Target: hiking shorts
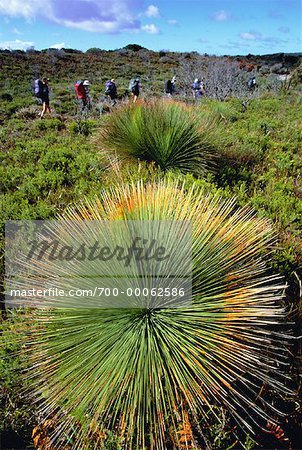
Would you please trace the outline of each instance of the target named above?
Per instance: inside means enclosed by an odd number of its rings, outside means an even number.
[[[46,106],[49,106],[50,102],[49,100],[49,96],[45,96],[41,97],[41,98],[43,105],[45,102]]]

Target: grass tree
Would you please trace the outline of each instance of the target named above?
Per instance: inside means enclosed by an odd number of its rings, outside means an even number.
[[[163,170],[178,169],[184,172],[192,172],[199,175],[204,173],[209,167],[213,158],[213,151],[209,131],[210,123],[195,114],[194,109],[179,102],[160,100],[146,103],[128,104],[122,107],[109,116],[101,133],[101,142],[105,150],[116,151],[118,155],[137,158],[142,160],[153,161]]]
[[[263,385],[278,390],[284,389],[282,369],[286,362],[284,354],[285,340],[282,333],[283,312],[281,301],[283,286],[277,276],[267,276],[262,254],[274,241],[268,220],[256,217],[250,209],[236,209],[234,200],[223,201],[194,188],[187,189],[173,180],[147,184],[141,183],[116,188],[67,211],[64,218],[73,221],[69,231],[70,235],[76,234],[76,222],[84,220],[145,220],[192,221],[193,292],[191,305],[183,308],[89,309],[72,309],[36,310],[30,319],[27,346],[30,362],[28,377],[31,383],[33,395],[37,397],[42,419],[52,420],[56,424],[50,437],[57,448],[67,448],[67,441],[75,449],[103,448],[111,433],[121,442],[122,448],[163,450],[169,448],[205,448],[199,423],[209,409],[224,406],[236,420],[251,433],[259,425],[276,413],[263,397]],[[40,276],[50,277],[49,268],[41,263]]]

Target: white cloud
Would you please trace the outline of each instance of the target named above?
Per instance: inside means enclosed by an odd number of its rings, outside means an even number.
[[[160,17],[159,8],[157,6],[153,5],[149,5],[145,14],[146,14],[147,17],[152,17],[156,18]]]
[[[59,43],[51,45],[49,48],[58,49],[60,49],[69,47],[64,43],[66,42],[61,42],[63,43]]]
[[[230,20],[233,17],[229,13],[223,10],[220,10],[212,15],[211,17],[213,20],[221,22]]]
[[[0,13],[6,16],[15,17],[23,17],[27,19],[31,19],[37,16],[41,12],[43,12],[43,15],[46,16],[51,13],[51,0],[12,0],[8,2],[7,0],[0,0]]]
[[[15,50],[19,49],[22,50],[26,50],[34,47],[34,43],[32,42],[26,41],[22,41],[17,39],[13,41],[10,41],[0,42],[0,48],[3,49]]]
[[[255,40],[261,38],[261,34],[256,32],[245,32],[240,34],[240,37],[245,40]]]
[[[160,29],[154,24],[148,24],[141,27],[141,29],[147,33],[150,34],[158,34],[160,33]]]
[[[15,34],[20,35],[24,34],[17,29],[18,28],[13,28],[12,32]]]
[[[79,21],[79,22],[68,20],[61,20],[55,19],[55,22],[68,28],[72,28],[87,31],[93,32],[108,33],[115,33],[120,31],[120,23],[117,21],[105,21],[91,20]]]
[[[279,37],[269,36],[257,31],[249,30],[251,31],[247,32],[240,33],[239,37],[243,40],[246,41],[256,41],[263,44],[270,45],[275,44],[273,45],[279,44],[283,44],[287,42],[287,41],[280,39]]]
[[[30,21],[36,18],[42,17],[48,20],[68,28],[73,28],[87,31],[105,33],[117,33],[123,31],[137,31],[142,27],[138,18],[139,14],[132,12],[138,9],[143,9],[143,0],[69,0],[68,3],[63,0],[9,0],[0,0],[0,13],[6,17],[22,17]]]
[[[178,21],[174,19],[169,19],[167,22],[168,24],[173,25],[178,25]]]

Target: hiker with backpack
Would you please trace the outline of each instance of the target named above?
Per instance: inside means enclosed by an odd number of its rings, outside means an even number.
[[[250,91],[254,91],[256,87],[256,80],[255,76],[251,77],[250,77],[247,84],[248,86],[248,90]]]
[[[195,79],[192,86],[193,90],[193,97],[197,99],[200,99],[205,92],[204,89],[204,82],[198,78],[195,78]]]
[[[43,118],[45,113],[47,112],[51,113],[49,97],[49,88],[48,84],[49,80],[47,77],[43,77],[41,82],[41,80],[39,79],[35,80],[35,85],[34,89],[35,93],[35,97],[42,103],[42,111],[40,116],[41,120]]]
[[[110,79],[112,80],[108,80],[105,85],[105,95],[107,95],[110,97],[111,101],[111,106],[115,106],[117,97],[117,88],[115,83],[115,79]]]
[[[170,79],[165,82],[165,92],[169,98],[170,97],[175,93],[175,86],[176,78],[174,75],[171,81]]]
[[[83,113],[85,109],[89,110],[90,111],[92,106],[91,104],[91,100],[89,92],[89,88],[90,84],[89,80],[84,80],[84,83],[82,80],[78,80],[75,84],[75,90],[78,102],[80,106],[80,112]]]
[[[40,105],[41,103],[42,105],[42,98],[41,100],[42,92],[43,83],[42,80],[39,78],[34,81],[34,93],[35,97]]]
[[[140,92],[141,85],[140,84],[140,80],[138,77],[135,79],[131,79],[129,85],[129,90],[131,93],[133,97],[133,102],[134,104],[137,100],[139,96]]]

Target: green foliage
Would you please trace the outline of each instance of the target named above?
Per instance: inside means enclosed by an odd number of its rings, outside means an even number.
[[[0,316],[0,334],[1,338],[0,349],[0,433],[6,429],[12,430],[18,433],[25,439],[29,441],[31,433],[31,427],[35,422],[35,407],[29,398],[24,395],[26,388],[26,384],[22,379],[21,374],[27,367],[28,361],[25,354],[21,350],[22,340],[24,336],[21,331],[25,325],[25,319],[24,314],[14,311],[10,311],[5,321]]]
[[[302,84],[302,63],[300,63],[300,64],[294,71],[292,75],[292,83],[294,86],[298,86]]]
[[[201,116],[208,116],[210,121],[211,120],[217,123],[222,121],[229,122],[233,122],[237,121],[239,117],[238,106],[238,102],[234,101],[224,102],[214,100],[210,101],[206,99],[204,99],[198,109]]]
[[[0,250],[3,249],[4,220],[31,219],[37,220],[53,218],[58,211],[62,211],[71,202],[82,199],[86,195],[93,195],[100,190],[104,169],[97,150],[87,142],[86,137],[71,135],[65,130],[65,123],[58,119],[48,119],[25,123],[15,118],[0,136],[0,176],[1,180],[0,199],[2,214],[0,222],[1,231]],[[1,259],[0,265],[3,269],[3,259]]]
[[[6,92],[2,93],[1,93],[0,97],[1,101],[5,101],[9,102],[13,101],[13,98],[11,94],[9,93],[4,93]]]
[[[239,450],[237,449],[251,450],[256,446],[256,442],[251,438],[249,433],[245,435],[241,432],[234,432],[237,428],[233,421],[228,409],[216,406],[213,406],[206,411],[199,424],[202,431],[204,443],[202,449],[205,448],[208,450]]]
[[[85,136],[88,136],[92,134],[92,133],[95,129],[98,123],[94,120],[90,119],[83,120],[85,119],[78,119],[80,120],[70,122],[68,128],[72,133],[77,134],[81,134]]]
[[[141,46],[142,45],[134,44],[129,44],[124,47],[125,50],[130,50],[136,52],[140,50],[147,50],[146,48]]]
[[[29,97],[15,97],[14,95],[13,101],[1,102],[0,107],[0,116],[2,115],[6,117],[9,117],[16,113],[20,110],[23,111],[27,111],[22,108],[27,108],[31,101]],[[21,114],[22,116],[22,111]]]
[[[31,369],[27,377],[35,392],[41,393],[41,408],[46,417],[56,413],[63,426],[56,445],[62,446],[61,439],[65,432],[68,436],[75,425],[79,428],[74,445],[84,450],[89,448],[85,440],[88,432],[92,432],[100,448],[104,440],[104,433],[109,429],[131,449],[163,448],[168,440],[176,448],[180,448],[184,438],[192,444],[203,438],[198,431],[198,423],[212,405],[224,407],[239,423],[252,425],[259,415],[269,420],[269,403],[263,410],[260,387],[264,382],[276,390],[287,391],[278,375],[285,358],[282,348],[286,341],[279,332],[276,338],[271,326],[272,321],[281,332],[281,321],[284,314],[279,304],[281,286],[274,277],[265,277],[265,266],[260,254],[273,242],[268,220],[258,218],[247,208],[234,210],[234,200],[222,201],[217,197],[206,195],[201,189],[180,187],[178,181],[166,181],[117,187],[97,198],[65,212],[64,219],[73,220],[67,232],[77,240],[77,227],[74,223],[85,218],[115,220],[163,220],[192,221],[193,295],[190,307],[142,307],[118,309],[72,309],[38,310],[28,323],[28,350]],[[217,430],[213,426],[214,448],[221,448],[233,439],[232,432],[217,424]],[[55,267],[36,259],[39,280],[56,276]],[[133,287],[140,286],[141,278],[131,277]],[[71,277],[75,271],[71,262],[67,271]],[[32,277],[28,284],[36,284]],[[26,278],[23,288],[27,289]]]
[[[86,53],[90,54],[88,53],[93,54],[100,54],[104,51],[102,49],[95,47],[93,47],[88,49],[87,48]]]
[[[101,124],[98,111],[93,112],[94,119],[77,120],[74,115],[76,111],[74,83],[79,78],[89,78],[92,83],[91,91],[95,105],[103,93],[106,80],[115,76],[120,94],[128,88],[129,79],[137,74],[141,75],[144,95],[162,96],[165,79],[178,72],[181,59],[202,66],[216,58],[169,52],[150,52],[131,46],[111,53],[96,48],[84,53],[74,50],[35,52],[20,52],[0,51],[1,72],[0,77],[0,173],[1,185],[0,200],[2,215],[0,244],[3,249],[3,225],[5,219],[48,219],[65,210],[68,205],[81,201],[85,196],[92,197],[103,188],[107,189],[143,179],[145,183],[164,180],[184,182],[184,190],[188,196],[192,188],[227,199],[236,195],[240,206],[250,203],[261,217],[271,218],[280,240],[270,262],[272,271],[285,273],[290,286],[286,307],[294,311],[298,304],[302,311],[301,303],[298,299],[302,262],[301,233],[302,172],[301,153],[301,64],[293,73],[287,94],[278,98],[272,90],[273,77],[258,77],[259,85],[268,92],[258,100],[248,99],[245,113],[240,102],[233,100],[222,103],[203,98],[200,104],[195,104],[195,114],[203,125],[207,120],[212,126],[206,131],[211,145],[219,151],[215,173],[208,172],[201,180],[190,174],[183,174],[173,167],[164,173],[152,162],[131,159],[117,163],[111,153],[111,165],[103,160],[90,137]],[[29,438],[34,414],[32,406],[23,395],[23,383],[19,374],[26,363],[23,354],[14,355],[20,348],[19,341],[14,338],[19,335],[18,317],[1,324],[0,367],[0,428],[15,430]],[[215,411],[219,421],[207,413],[201,421],[204,436],[210,449],[238,448],[231,432],[230,420],[227,411]],[[38,73],[51,77],[51,105],[56,114],[42,121],[35,120],[42,108],[33,100],[32,83]],[[114,431],[106,430],[108,448],[119,449],[124,444],[117,441]],[[241,439],[247,449],[255,444],[248,435]],[[85,443],[95,450],[95,443]],[[269,70],[269,56],[265,62]],[[192,104],[192,100],[185,98],[185,102]]]
[[[192,109],[180,103],[169,101],[152,101],[154,102],[127,105],[114,112],[109,116],[101,133],[101,142],[104,147],[113,151],[117,151],[121,154],[135,157],[147,161],[153,161],[164,171],[174,168],[184,172],[192,172],[196,174],[203,174],[210,165],[213,154],[213,148],[209,139],[208,122],[199,120]]]
[[[246,112],[240,112],[240,104],[237,104],[238,121],[232,122],[222,121],[216,124],[215,132],[216,140],[220,142],[220,156],[217,161],[217,169],[215,173],[215,180],[218,185],[226,190],[231,194],[237,195],[239,202],[243,205],[249,202],[260,214],[273,219],[280,238],[280,249],[274,254],[273,267],[288,275],[294,270],[299,270],[302,264],[302,252],[299,235],[301,229],[302,193],[301,175],[302,167],[302,158],[300,150],[302,141],[299,126],[299,119],[302,109],[301,98],[284,96],[277,98],[259,99],[250,101]],[[210,108],[210,104],[205,107]]]
[[[114,434],[112,431],[107,431],[106,435],[106,439],[104,441],[104,450],[122,450],[121,441],[121,439],[118,439]]]
[[[56,118],[52,118],[48,119],[45,119],[35,122],[35,128],[39,131],[55,130],[59,131],[64,129],[65,128],[65,124],[60,119]]]

